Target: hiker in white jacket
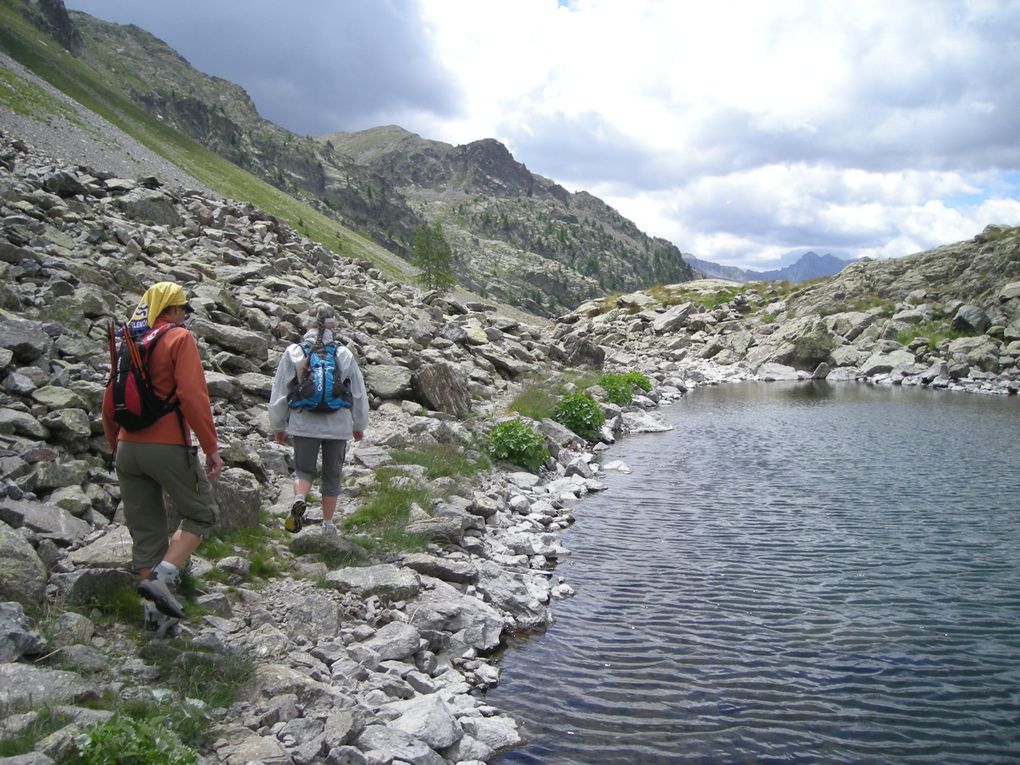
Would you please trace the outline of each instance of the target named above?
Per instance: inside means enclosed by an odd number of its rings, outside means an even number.
[[[299,532],[306,507],[306,497],[315,476],[320,447],[322,452],[322,475],[321,484],[323,529],[328,533],[336,533],[333,518],[339,494],[342,467],[349,439],[360,441],[367,424],[369,407],[363,378],[354,356],[348,348],[334,343],[335,321],[320,318],[316,328],[309,329],[301,343],[290,344],[280,359],[269,400],[269,422],[277,443],[284,444],[288,435],[292,437],[294,446],[294,501],[285,525],[288,531]],[[331,348],[335,349],[335,379],[349,383],[347,397],[350,403],[334,411],[313,411],[293,407],[288,397],[293,388],[294,381],[306,371],[309,348]]]

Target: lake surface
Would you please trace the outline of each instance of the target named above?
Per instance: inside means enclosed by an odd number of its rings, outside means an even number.
[[[554,570],[578,591],[573,598],[553,604],[556,621],[543,635],[517,641],[503,654],[501,683],[486,700],[521,721],[528,744],[492,762],[619,765],[682,763],[1020,763],[1020,400],[924,390],[818,383],[746,383],[699,389],[660,413],[676,428],[669,433],[626,437],[605,456],[629,463],[633,474],[606,474],[609,491],[584,499],[575,508],[577,523],[561,536],[572,553]]]

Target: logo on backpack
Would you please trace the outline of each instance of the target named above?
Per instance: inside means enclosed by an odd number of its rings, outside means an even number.
[[[313,347],[303,342],[300,346],[306,357],[289,387],[287,399],[290,408],[314,412],[329,412],[352,406],[349,379],[339,380],[337,364],[335,343]]]
[[[149,371],[149,360],[154,347],[167,330],[182,325],[178,324],[163,324],[139,336],[133,335],[124,323],[117,329],[111,321],[108,330],[111,361],[111,374],[109,383],[112,393],[114,421],[128,431],[137,431],[148,427],[170,412],[177,410],[179,415],[179,402],[174,400],[174,391],[165,399],[158,396],[152,386]]]

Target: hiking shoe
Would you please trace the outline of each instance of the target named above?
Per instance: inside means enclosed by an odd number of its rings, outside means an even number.
[[[304,499],[299,498],[294,500],[290,513],[284,523],[284,527],[288,532],[295,533],[299,532],[303,526],[303,517],[307,506]]]
[[[142,597],[152,602],[159,611],[168,616],[180,619],[185,616],[183,608],[177,599],[175,593],[168,584],[159,577],[157,571],[153,570],[146,579],[139,584],[138,591]]]
[[[324,534],[328,536],[333,536],[337,535],[337,529],[334,523],[330,520],[323,520],[322,525],[322,529]]]

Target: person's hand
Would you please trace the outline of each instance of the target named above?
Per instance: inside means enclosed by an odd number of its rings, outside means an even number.
[[[223,461],[217,451],[206,455],[206,477],[211,480],[219,477],[223,468]]]
[[[286,431],[276,431],[274,435],[276,443],[280,444],[284,444],[286,440]]]
[[[361,431],[354,431],[353,433],[353,437],[355,441],[361,441],[364,435],[365,434]]]

